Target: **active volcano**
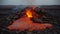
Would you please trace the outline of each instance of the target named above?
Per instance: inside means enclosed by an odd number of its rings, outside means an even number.
[[[24,14],[20,16],[22,17],[14,21],[13,22],[13,23],[7,27],[9,30],[18,30],[22,31],[27,30],[27,31],[40,30],[45,30],[46,28],[50,28],[48,29],[52,28],[53,25],[47,22],[45,23],[42,23],[44,22],[40,19],[47,17],[46,16],[42,14],[43,15],[40,15],[35,12],[35,8],[34,10],[33,7],[28,7],[30,8],[26,8],[22,13]],[[38,10],[37,9],[37,11],[38,11]]]

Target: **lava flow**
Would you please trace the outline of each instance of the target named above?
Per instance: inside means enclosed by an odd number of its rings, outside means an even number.
[[[26,30],[30,31],[37,30],[45,30],[47,28],[51,28],[52,26],[52,24],[45,23],[43,24],[40,23],[39,25],[39,23],[35,23],[31,20],[29,19],[33,17],[34,19],[33,15],[35,14],[33,13],[34,11],[33,12],[29,9],[27,10],[26,11],[26,15],[25,13],[26,16],[20,18],[12,23],[13,24],[7,27],[9,30],[19,30],[23,31]]]

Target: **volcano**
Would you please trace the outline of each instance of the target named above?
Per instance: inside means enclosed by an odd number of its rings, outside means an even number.
[[[38,21],[40,21],[39,19],[37,22],[36,19],[38,19],[38,16],[39,18],[44,18],[42,17],[43,15],[41,15],[42,16],[39,15],[35,12],[35,9],[32,8],[28,8],[23,11],[23,16],[21,16],[21,18],[18,19],[17,20],[13,21],[13,23],[7,27],[9,30],[20,30],[21,31],[27,30],[27,31],[33,31],[33,30],[45,30],[46,28],[49,28],[49,29],[52,28],[53,25],[48,23],[42,23],[42,22],[40,22],[38,23]],[[33,21],[34,19],[36,22]],[[39,16],[40,16],[40,17]]]

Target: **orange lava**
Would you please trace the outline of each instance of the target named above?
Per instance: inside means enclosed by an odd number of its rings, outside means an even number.
[[[26,30],[30,31],[37,30],[45,30],[47,28],[45,27],[51,28],[53,26],[50,24],[43,24],[33,23],[29,18],[25,17],[24,17],[22,18],[21,18],[13,22],[13,24],[7,27],[9,30],[19,30],[23,31]]]
[[[32,12],[29,8],[27,11],[26,9],[26,13],[27,17],[32,18],[33,16],[32,17]]]

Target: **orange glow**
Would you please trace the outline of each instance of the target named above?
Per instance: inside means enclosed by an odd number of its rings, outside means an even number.
[[[34,17],[32,16],[32,12],[29,8],[27,11],[26,9],[26,15],[30,18]]]
[[[22,18],[21,18],[13,22],[13,24],[7,27],[9,30],[19,30],[24,31],[25,30],[29,31],[38,30],[45,30],[47,28],[45,27],[51,28],[52,26],[52,24],[43,24],[33,23],[29,18],[25,17],[24,17]]]

